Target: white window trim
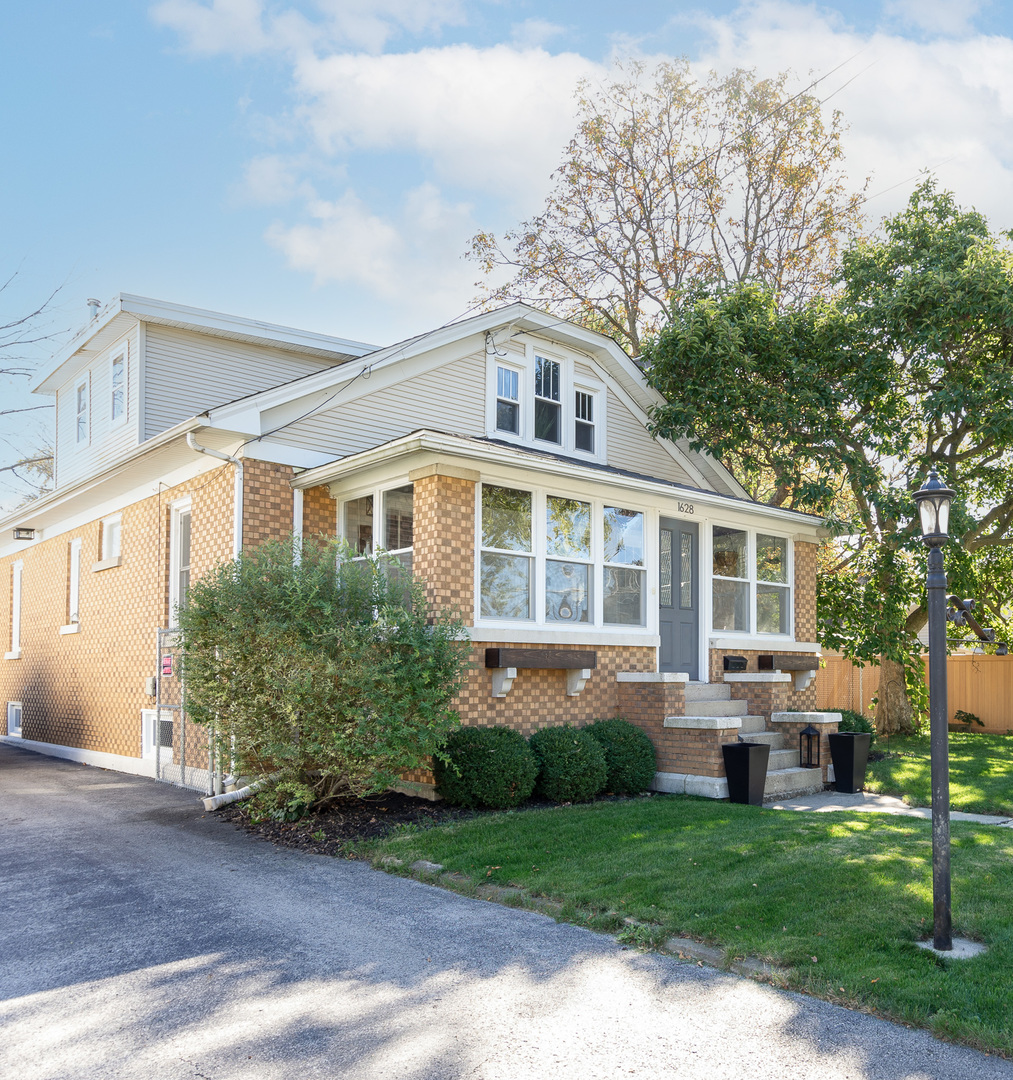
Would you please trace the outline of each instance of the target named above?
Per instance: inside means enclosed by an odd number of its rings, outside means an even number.
[[[372,486],[361,489],[354,489],[339,496],[338,517],[338,535],[349,541],[347,535],[348,528],[347,509],[348,504],[359,499],[373,496],[373,548],[370,555],[381,553],[393,556],[397,556],[413,552],[413,545],[403,548],[388,550],[377,544],[377,533],[384,530],[383,511],[383,498],[386,493],[413,484],[406,476],[396,481],[386,482],[380,486]]]
[[[707,523],[708,544],[706,573],[701,576],[708,586],[708,637],[728,638],[742,641],[741,648],[748,648],[746,638],[761,641],[760,649],[766,645],[794,641],[794,604],[795,596],[793,535],[765,527],[748,526],[728,520],[713,519]],[[786,540],[786,582],[782,586],[788,594],[788,630],[784,633],[760,632],[757,627],[757,584],[776,584],[758,581],[756,561],[756,539],[758,534]],[[713,587],[716,580],[744,582],[749,586],[749,628],[741,631],[714,628],[712,624],[713,618]],[[724,577],[713,573],[713,531],[715,527],[729,528],[747,534],[747,563],[749,571],[749,578]]]
[[[108,375],[109,373],[108,420],[110,428],[117,428],[127,423],[129,408],[129,396],[128,392],[129,382],[128,344],[125,340],[117,349],[112,352],[109,358]],[[116,361],[122,358],[123,370],[123,381],[122,385],[123,399],[123,408],[119,417],[113,418],[113,373]]]
[[[22,702],[7,701],[7,736],[22,738],[23,712],[23,706]],[[16,727],[11,723],[16,710],[17,717],[17,722]]]
[[[11,581],[11,626],[10,649],[4,655],[4,660],[15,660],[21,658],[21,619],[23,580],[23,560],[17,560],[12,564]]]
[[[176,622],[176,615],[179,603],[179,568],[178,564],[180,519],[183,514],[190,513],[191,519],[190,541],[191,545],[191,569],[192,567],[193,537],[192,499],[188,496],[170,503],[171,520],[170,525],[169,562],[169,607],[168,616],[170,625],[174,626]]]
[[[82,538],[75,538],[70,542],[68,580],[68,622],[59,628],[59,634],[64,635],[78,633],[80,629],[80,603]]]
[[[122,553],[122,512],[105,517],[101,521],[100,544],[101,544],[100,561],[105,564],[115,560],[120,560]],[[119,541],[117,545],[118,550],[114,553],[108,550],[107,542],[108,532],[114,526],[119,526]]]
[[[605,635],[632,644],[642,644],[628,639],[650,637],[650,644],[656,644],[658,621],[655,561],[657,514],[653,508],[625,499],[569,494],[560,486],[548,487],[484,476],[475,486],[474,637],[489,631],[510,631],[526,640],[535,640],[532,634],[559,636],[559,640]],[[530,619],[484,618],[481,613],[481,554],[485,549],[482,543],[482,484],[527,492],[532,495],[532,547],[530,552],[503,552],[527,557],[532,561],[534,617]],[[584,623],[549,620],[545,618],[546,562],[556,559],[547,555],[546,506],[550,495],[591,504],[591,558],[571,560],[591,566],[591,617]],[[603,573],[605,568],[603,515],[605,506],[618,506],[643,514],[644,542],[644,565],[638,568],[643,576],[642,600],[645,620],[637,625],[604,623]]]
[[[79,449],[86,448],[91,444],[91,423],[92,403],[90,370],[81,378],[75,381],[73,393],[74,411],[74,446]],[[82,440],[78,438],[78,422],[80,414],[78,410],[79,391],[83,387],[85,391],[85,436]]]
[[[574,357],[530,341],[524,344],[524,356],[511,353],[501,357],[494,352],[487,353],[486,388],[486,424],[488,437],[582,460],[598,462],[606,462],[607,402],[606,384],[576,374]],[[534,438],[535,380],[535,356],[558,363],[560,367],[560,399],[562,438],[560,444]],[[519,434],[499,430],[496,426],[496,405],[498,394],[497,370],[500,366],[517,372],[519,377]],[[593,399],[595,442],[594,452],[578,450],[575,445],[575,390],[591,395]]]

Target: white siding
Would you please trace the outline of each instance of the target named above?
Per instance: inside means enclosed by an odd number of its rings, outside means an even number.
[[[634,416],[616,394],[610,390],[608,394],[607,413],[607,458],[610,466],[670,481],[693,486],[699,486],[658,442],[654,440],[638,418]]]
[[[324,359],[285,351],[277,348],[243,343],[169,327],[146,324],[145,367],[144,438],[148,438],[206,410],[333,366]]]
[[[340,456],[363,451],[422,428],[465,436],[485,435],[485,361],[482,355],[474,355],[442,365],[435,369],[342,405],[339,401],[332,407],[287,427],[279,435],[286,443]]]
[[[129,333],[104,350],[84,369],[60,388],[57,394],[56,481],[59,486],[100,470],[104,465],[137,445],[139,346],[139,331],[136,324]],[[126,415],[113,424],[111,418],[110,358],[120,350],[125,340],[127,345],[126,388]],[[76,443],[76,387],[85,376],[89,379],[89,440],[84,446]]]

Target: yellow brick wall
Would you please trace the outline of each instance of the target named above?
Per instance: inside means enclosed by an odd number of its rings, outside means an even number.
[[[816,602],[817,544],[796,541],[794,545],[794,592],[795,640],[808,643],[818,641],[817,633]]]
[[[290,482],[295,472],[290,466],[254,460],[246,460],[244,466],[243,546],[247,551],[261,544],[268,539],[289,537],[293,530],[293,491]]]
[[[325,485],[306,489],[303,494],[303,536],[307,538],[318,536],[330,539],[337,535],[337,501],[331,497],[329,487]]]
[[[475,480],[435,473],[431,475],[414,477],[413,510],[413,574],[426,582],[428,600],[439,609],[459,612],[466,625],[472,625],[474,612],[475,505]]]
[[[23,702],[22,730],[23,738],[133,757],[141,757],[141,710],[153,707],[155,701],[144,694],[144,680],[156,671],[156,629],[168,623],[168,549],[171,517],[170,503],[188,494],[192,497],[191,580],[232,556],[233,466],[227,464],[122,509],[122,565],[97,572],[91,570],[99,556],[100,522],[96,520],[0,560],[0,624],[6,627],[4,651],[9,647],[11,562],[23,559],[21,660],[0,661],[0,704],[5,732],[7,700]],[[80,633],[60,636],[59,628],[67,619],[69,541],[81,537]]]

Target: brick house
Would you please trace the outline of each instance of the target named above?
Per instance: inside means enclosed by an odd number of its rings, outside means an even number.
[[[474,662],[456,706],[465,724],[508,724],[527,734],[542,726],[622,714],[647,729],[659,752],[658,789],[725,795],[720,746],[746,731],[776,747],[770,765],[785,790],[812,789],[826,778],[799,766],[770,717],[779,711],[814,709],[811,670],[816,660],[815,554],[822,523],[811,517],[755,503],[715,458],[650,435],[645,424],[657,397],[634,362],[611,339],[517,303],[384,348],[122,294],[102,309],[50,363],[34,390],[56,399],[56,490],[0,521],[0,623],[7,638],[0,667],[4,738],[47,753],[136,773],[161,776],[158,760],[181,755],[166,687],[174,672],[157,645],[190,581],[242,549],[287,533],[342,535],[361,550],[390,550],[426,582],[433,601],[459,609],[472,637]],[[421,773],[405,780],[424,787],[431,778]]]

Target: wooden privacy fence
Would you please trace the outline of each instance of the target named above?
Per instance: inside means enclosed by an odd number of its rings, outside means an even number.
[[[948,657],[948,700],[950,721],[958,709],[977,715],[985,726],[972,725],[972,730],[1002,733],[1013,730],[1013,655],[1006,656],[959,654]],[[880,669],[876,667],[859,668],[843,657],[827,656],[815,679],[817,709],[824,710],[846,708],[874,716],[874,711],[869,703],[878,690]]]

